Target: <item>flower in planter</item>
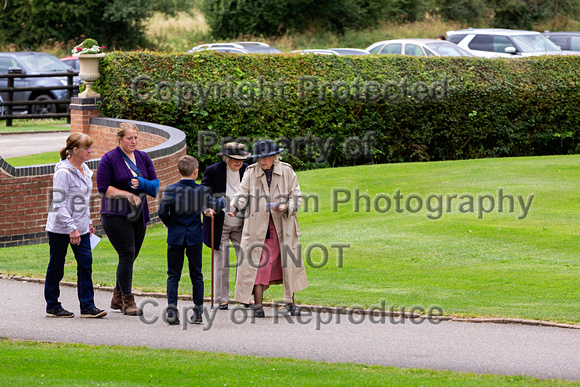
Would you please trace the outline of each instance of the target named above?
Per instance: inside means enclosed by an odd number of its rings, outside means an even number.
[[[90,39],[85,39],[83,42],[72,49],[72,54],[97,54],[102,53],[102,52],[105,47],[103,46],[99,46],[97,41],[89,38]]]

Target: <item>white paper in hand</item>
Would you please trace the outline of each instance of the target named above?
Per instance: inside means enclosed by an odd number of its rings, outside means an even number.
[[[100,239],[97,235],[93,234],[90,234],[90,240],[91,250],[92,250],[97,246],[100,241]]]
[[[234,208],[235,207],[231,206],[230,202],[226,201],[226,207],[222,208],[222,210],[226,213],[228,213],[234,210]]]
[[[275,209],[281,204],[279,203],[266,203],[266,209],[269,210]]]

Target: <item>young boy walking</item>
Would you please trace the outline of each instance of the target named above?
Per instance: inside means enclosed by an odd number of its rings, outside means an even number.
[[[178,288],[184,261],[184,252],[188,259],[194,307],[190,322],[196,324],[202,324],[204,287],[202,271],[202,243],[201,212],[212,219],[214,210],[224,206],[223,200],[219,203],[209,195],[206,187],[200,185],[195,182],[198,174],[198,162],[194,157],[187,155],[179,159],[177,166],[182,178],[179,182],[168,186],[159,207],[158,214],[161,219],[168,229],[167,244],[168,242],[167,257],[168,266],[167,295],[168,305],[166,319],[169,324],[179,324],[179,317],[177,311]]]

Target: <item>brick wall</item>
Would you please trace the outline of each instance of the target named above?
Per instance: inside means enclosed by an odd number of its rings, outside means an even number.
[[[45,229],[46,221],[50,205],[54,164],[37,166],[13,168],[0,157],[0,247],[6,247],[30,244],[44,243],[48,241]],[[139,149],[144,150],[152,160],[161,186],[160,193],[156,199],[148,198],[149,207],[153,224],[158,221],[157,213],[158,203],[166,186],[178,181],[180,177],[176,165],[179,158],[186,154],[185,134],[175,128],[144,122],[135,122],[139,129]],[[93,150],[94,159],[86,163],[95,173],[100,159],[103,154],[117,146],[116,135],[119,124],[128,120],[101,118],[95,99],[72,98],[71,107],[71,132],[81,132],[90,135],[94,139]],[[96,172],[93,176],[93,191],[90,205],[93,222],[99,231],[103,232],[99,222],[100,198],[96,188]]]

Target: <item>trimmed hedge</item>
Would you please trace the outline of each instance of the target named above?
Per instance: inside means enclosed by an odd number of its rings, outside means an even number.
[[[110,53],[101,62],[101,77],[94,86],[102,95],[101,109],[103,116],[148,121],[181,128],[188,135],[189,153],[199,158],[202,166],[215,161],[220,142],[234,137],[249,144],[257,138],[272,138],[289,150],[284,157],[297,169],[377,163],[580,153],[580,56],[572,56],[511,59],[455,58],[421,58],[398,56],[345,57],[318,55],[237,55],[209,52],[194,54],[172,54],[141,51]]]

